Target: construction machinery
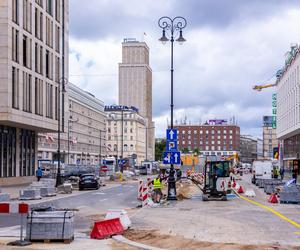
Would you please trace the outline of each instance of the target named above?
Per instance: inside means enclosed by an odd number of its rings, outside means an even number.
[[[230,181],[230,161],[224,160],[226,161],[207,161],[204,168],[204,180],[202,192],[203,192],[202,199],[203,201],[207,201],[210,199],[216,199],[227,200],[227,196],[226,196],[228,189],[228,185]]]
[[[269,84],[261,85],[257,85],[253,86],[253,90],[262,91],[260,90],[267,88],[274,87],[278,84],[275,83],[273,84]]]

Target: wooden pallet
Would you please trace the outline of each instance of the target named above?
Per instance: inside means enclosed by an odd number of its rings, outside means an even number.
[[[34,242],[50,243],[59,243],[70,244],[74,239],[74,237],[73,237],[69,239],[47,239],[33,240],[33,239],[29,241]]]

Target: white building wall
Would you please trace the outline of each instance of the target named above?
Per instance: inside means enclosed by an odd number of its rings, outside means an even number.
[[[285,67],[285,70],[282,75],[277,81],[278,86],[277,91],[277,135],[279,139],[284,139],[300,132],[300,84],[299,77],[300,55],[300,51],[298,47],[296,54],[294,58],[290,63],[290,65]]]

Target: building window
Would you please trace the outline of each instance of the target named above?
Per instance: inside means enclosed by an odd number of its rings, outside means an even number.
[[[35,113],[39,115],[43,115],[43,81],[37,78],[35,78]]]
[[[32,63],[31,52],[32,52],[31,45],[31,39],[30,39],[26,36],[24,34],[23,39],[23,65],[28,68],[31,68]]]
[[[222,132],[219,130],[216,132],[219,134]]]
[[[53,65],[52,67],[53,63],[53,57],[52,53],[50,53],[47,49],[46,52],[46,76],[47,78],[52,79],[53,77],[52,71]]]
[[[16,62],[19,62],[19,31],[13,28],[12,29],[12,60]]]
[[[213,141],[211,141],[211,144],[214,145],[216,143]]]
[[[59,83],[60,75],[60,58],[56,56],[55,57],[55,80],[58,84]]]
[[[218,140],[217,143],[219,146],[221,144],[220,140]]]
[[[128,145],[126,144],[124,144],[124,151],[127,151],[128,149]]]
[[[226,134],[228,132],[225,130],[223,130],[223,134]]]
[[[200,134],[203,134],[203,130],[200,130]]]
[[[41,40],[42,40],[43,36],[43,14],[37,9],[39,8],[35,8],[35,37]]]
[[[225,134],[223,137],[225,140],[227,138]]]
[[[209,146],[207,146],[205,148],[207,152],[209,150]]]
[[[12,0],[12,17],[13,23],[14,21],[17,25],[19,22],[19,6],[18,4],[19,0]]]
[[[233,132],[233,130],[228,131],[230,132],[231,135]]]
[[[59,0],[55,0],[55,17],[57,22],[60,22],[60,15],[61,15],[60,11],[61,5],[60,7],[61,1]]]
[[[232,139],[232,135],[231,136],[230,134],[229,139]]]
[[[32,4],[27,0],[23,0],[23,28],[27,31],[31,33],[32,29]]]
[[[182,141],[182,144],[185,145],[185,141]]]
[[[117,151],[117,144],[114,144],[114,151]]]
[[[183,129],[182,134],[185,134],[185,130],[184,131]]]
[[[51,21],[47,16],[46,18],[46,44],[50,47],[52,48],[53,46],[53,21]]]
[[[45,0],[35,0],[36,3],[42,7],[43,7],[43,1]]]
[[[55,25],[55,49],[59,54],[60,50],[60,29],[58,25]]]
[[[48,83],[46,83],[46,117],[51,118],[53,118],[53,88],[52,84]]]
[[[31,105],[32,95],[31,97],[32,89],[32,82],[31,75],[24,72],[23,73],[23,111],[30,112],[31,112]]]
[[[19,69],[12,67],[12,107],[18,109],[19,107]]]
[[[46,9],[47,13],[49,13],[52,17],[53,11],[53,5],[52,0],[46,0]]]
[[[130,146],[130,151],[133,151],[134,149],[134,147],[132,143]]]
[[[211,134],[214,134],[216,132],[213,130],[211,130]]]
[[[197,134],[197,130],[194,130],[194,134]]]

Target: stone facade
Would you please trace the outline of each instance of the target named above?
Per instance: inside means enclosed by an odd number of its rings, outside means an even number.
[[[0,178],[11,177],[10,182],[18,181],[19,177],[25,178],[34,175],[37,162],[37,132],[52,132],[58,129],[58,108],[57,103],[58,89],[62,80],[62,44],[63,30],[65,39],[64,44],[65,49],[64,64],[65,77],[68,77],[68,26],[69,4],[68,0],[42,1],[26,0],[22,1],[14,0],[1,0],[0,5],[0,76],[1,80],[0,93],[0,149],[2,157],[0,167]],[[63,113],[68,113],[68,109],[65,105]],[[63,29],[63,17],[65,25]]]
[[[106,154],[106,115],[104,111],[104,103],[96,98],[91,94],[70,83],[68,85],[68,91],[69,119],[66,120],[66,132],[61,134],[61,153],[63,156],[63,162],[69,164],[92,165],[99,164],[100,154],[102,159]],[[39,146],[38,148],[40,160],[50,160],[57,159],[57,133],[39,134]]]
[[[133,106],[139,108],[139,114],[147,119],[147,134],[148,160],[154,160],[155,134],[154,124],[152,121],[152,71],[149,65],[149,48],[145,42],[139,42],[135,40],[124,39],[122,46],[122,63],[119,64],[119,105]]]
[[[136,164],[140,165],[142,161],[146,159],[146,146],[147,124],[147,120],[137,112],[125,111],[107,111],[107,155],[117,157],[115,158],[121,159],[123,153],[123,158],[131,158],[136,156]],[[123,134],[122,131],[122,122],[123,124]],[[122,149],[122,140],[123,142],[123,152]]]

